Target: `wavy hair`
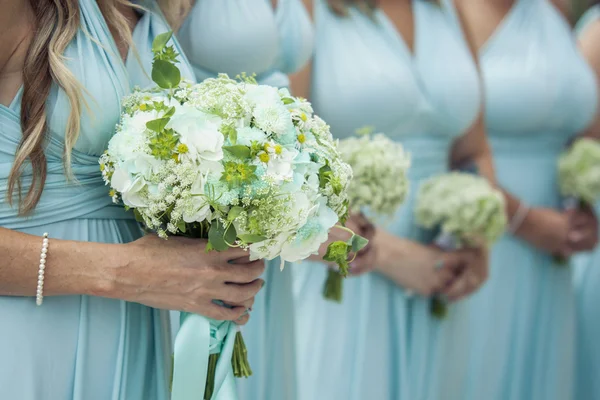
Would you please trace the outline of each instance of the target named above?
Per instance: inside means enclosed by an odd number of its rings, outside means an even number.
[[[22,135],[8,179],[7,190],[7,200],[12,206],[15,190],[18,194],[19,214],[24,215],[33,211],[41,198],[47,175],[47,162],[45,154],[45,139],[48,127],[48,120],[46,100],[54,83],[67,95],[70,107],[66,129],[63,161],[66,177],[72,177],[71,164],[71,153],[80,133],[80,121],[84,89],[66,65],[63,53],[81,27],[79,0],[29,0],[34,16],[35,30],[25,58],[22,75],[23,87],[20,118]],[[115,32],[119,40],[132,45],[132,33],[127,20],[121,11],[122,7],[140,8],[127,0],[96,0],[111,31]],[[172,18],[185,9],[190,0],[157,0],[167,18]],[[31,165],[32,175],[27,191],[23,197],[22,178],[27,165]]]

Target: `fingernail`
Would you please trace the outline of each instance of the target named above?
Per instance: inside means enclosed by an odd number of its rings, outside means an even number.
[[[583,237],[583,235],[579,232],[572,232],[568,234],[568,239],[573,242],[577,242],[581,240]]]
[[[261,288],[265,286],[266,282],[266,281],[263,280],[261,286]]]

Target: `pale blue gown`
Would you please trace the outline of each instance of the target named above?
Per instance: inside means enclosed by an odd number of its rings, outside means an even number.
[[[596,84],[594,75],[578,51],[568,23],[554,6],[547,0],[518,0],[480,52],[480,62],[486,92],[486,121],[499,184],[531,207],[560,208],[560,197],[557,190],[556,169],[557,158],[569,140],[584,129],[592,121],[596,108]],[[507,234],[500,240],[491,253],[490,278],[484,287],[468,301],[471,316],[470,329],[472,341],[469,355],[469,368],[460,400],[569,400],[573,398],[573,377],[575,342],[574,295],[571,276],[573,268],[555,264],[551,255],[534,248],[523,240]]]
[[[0,297],[0,399],[18,400],[164,400],[168,398],[168,379],[170,360],[168,315],[143,305],[110,299],[86,296],[57,296],[45,298],[42,306],[37,308],[34,297]],[[129,92],[131,84],[145,85],[149,83],[138,66],[127,72],[95,0],[80,0],[82,27],[65,51],[68,67],[86,90],[90,112],[84,110],[79,138],[73,151],[72,169],[77,182],[67,182],[62,162],[66,124],[70,109],[66,95],[54,85],[47,102],[49,132],[46,149],[48,173],[43,195],[33,214],[27,217],[18,217],[16,208],[11,208],[5,200],[7,180],[21,136],[20,115],[21,91],[8,107],[0,106],[0,226],[34,235],[49,233],[51,255],[53,239],[61,239],[113,243],[129,242],[140,237],[141,231],[130,213],[125,213],[121,206],[113,205],[99,171],[98,158],[103,152],[119,118],[121,97]],[[151,39],[154,35],[167,29],[160,16],[146,12],[133,33],[141,59],[149,59]],[[46,267],[53,268],[52,257]],[[25,172],[25,184],[31,172]],[[32,276],[32,289],[36,280]]]
[[[300,0],[279,0],[275,11],[270,0],[198,0],[178,33],[179,40],[191,62],[198,81],[213,77],[218,73],[226,73],[233,78],[243,72],[255,74],[258,82],[278,87],[287,87],[289,83],[288,74],[301,68],[308,60],[312,52],[313,37],[312,26],[309,16]],[[237,379],[240,400],[293,400],[295,396],[295,373],[293,315],[294,311],[291,290],[291,274],[289,269],[279,270],[279,260],[269,262],[263,278],[267,284],[256,297],[249,323],[243,329],[243,334],[248,350],[248,355],[253,374],[249,379]]]
[[[600,247],[593,252],[579,255],[574,258],[575,269],[574,276],[576,295],[577,344],[576,359],[576,374],[575,385],[576,391],[575,400],[584,400],[600,398],[600,344],[598,340],[600,336],[600,314],[597,309],[600,302]],[[600,5],[596,5],[588,10],[576,26],[579,35],[583,35],[585,30],[592,24],[600,22]],[[600,216],[600,205],[596,205],[596,215]]]
[[[401,237],[426,242],[429,238],[415,226],[413,212],[416,191],[422,179],[448,171],[448,158],[452,143],[472,125],[480,109],[480,92],[476,67],[465,40],[451,1],[432,2],[414,0],[415,50],[413,55],[391,21],[379,10],[371,18],[351,8],[348,18],[337,17],[327,7],[324,0],[318,0],[315,9],[316,48],[314,57],[311,96],[316,113],[331,125],[332,133],[339,138],[351,136],[358,127],[371,126],[403,144],[412,155],[412,166],[409,172],[412,190],[404,206],[381,227]],[[429,299],[417,297],[408,299],[403,289],[381,275],[373,273],[344,280],[343,304],[328,302],[321,297],[327,269],[322,263],[305,262],[294,265],[294,288],[297,312],[296,327],[300,400],[438,400],[440,392],[452,390],[453,375],[462,373],[460,362],[454,362],[454,352],[467,345],[468,337],[462,329],[464,319],[459,305],[453,306],[447,319],[441,322],[430,315]]]

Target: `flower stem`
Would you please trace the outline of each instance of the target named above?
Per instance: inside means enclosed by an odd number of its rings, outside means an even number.
[[[210,354],[208,362],[208,369],[205,389],[204,400],[211,400],[214,390],[216,369],[220,354],[216,353],[217,354]]]
[[[252,375],[252,371],[248,361],[247,350],[241,331],[236,332],[232,361],[232,365],[234,376],[239,378],[241,377],[246,378]]]
[[[332,269],[328,268],[328,275],[324,285],[323,291],[323,295],[325,299],[339,303],[341,303],[343,296],[343,278],[337,270]]]
[[[434,296],[430,301],[430,309],[431,315],[439,319],[443,319],[447,316],[448,310],[448,306],[442,298],[438,296]]]

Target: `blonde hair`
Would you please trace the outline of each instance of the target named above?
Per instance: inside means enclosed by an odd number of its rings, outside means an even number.
[[[26,214],[34,210],[40,199],[44,188],[47,175],[47,161],[44,151],[47,128],[47,116],[46,101],[53,83],[57,84],[65,93],[69,102],[70,110],[65,133],[65,144],[63,161],[66,175],[71,178],[71,153],[80,133],[80,119],[84,89],[66,65],[63,53],[80,28],[80,15],[79,0],[29,0],[35,21],[35,30],[25,58],[23,70],[23,90],[20,116],[22,135],[8,179],[7,192],[7,200],[12,206],[15,189],[18,194],[20,215]],[[132,33],[127,20],[120,10],[122,6],[139,8],[127,0],[97,0],[98,5],[112,31],[116,32],[119,40],[132,45]],[[181,12],[191,0],[157,0],[167,18],[173,18]],[[24,198],[22,190],[22,176],[28,160],[33,174]]]

